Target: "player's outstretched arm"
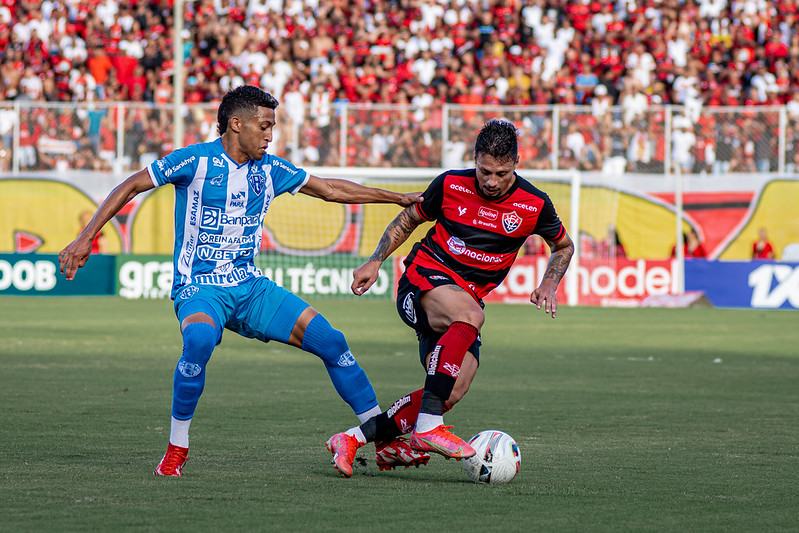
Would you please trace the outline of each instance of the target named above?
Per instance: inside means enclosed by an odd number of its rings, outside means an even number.
[[[90,255],[92,242],[94,238],[108,221],[119,212],[119,210],[138,194],[154,187],[146,168],[131,176],[111,191],[87,225],[81,231],[77,238],[69,244],[59,253],[60,271],[65,275],[67,280],[72,280],[78,268],[84,266]]]
[[[308,181],[299,192],[317,198],[330,202],[350,204],[377,203],[392,203],[406,207],[423,200],[419,192],[412,193],[398,193],[377,188],[367,187],[347,180],[335,179],[326,179],[311,175]]]
[[[568,234],[565,232],[563,238],[557,242],[547,241],[551,250],[551,255],[541,283],[531,294],[530,301],[540,310],[543,304],[546,314],[550,314],[554,319],[557,311],[557,297],[556,292],[559,284],[565,274],[574,251],[574,245]]]
[[[374,284],[378,277],[379,269],[384,260],[390,256],[401,244],[405,242],[417,227],[424,221],[413,206],[404,209],[387,227],[380,239],[374,252],[367,262],[353,271],[354,280],[351,287],[352,292],[357,295],[362,295]]]

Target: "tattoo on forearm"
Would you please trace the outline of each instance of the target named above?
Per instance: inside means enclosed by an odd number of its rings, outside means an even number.
[[[370,258],[370,261],[384,261],[390,254],[393,251],[392,244],[397,246],[405,241],[412,233],[417,225],[412,219],[407,210],[403,210],[389,225],[380,239],[375,251]]]
[[[544,276],[545,279],[550,279],[554,281],[557,286],[565,274],[571,259],[572,255],[571,249],[564,249],[553,253],[548,263]]]

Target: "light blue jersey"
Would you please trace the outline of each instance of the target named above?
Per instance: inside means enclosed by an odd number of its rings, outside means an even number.
[[[263,275],[253,262],[260,249],[264,217],[274,197],[287,192],[295,194],[309,181],[308,173],[281,158],[267,154],[262,159],[238,165],[225,152],[220,138],[212,142],[195,144],[175,151],[149,165],[148,172],[155,186],[171,183],[175,186],[175,219],[174,278],[171,296],[173,300],[184,285],[193,284],[233,287],[248,279]]]

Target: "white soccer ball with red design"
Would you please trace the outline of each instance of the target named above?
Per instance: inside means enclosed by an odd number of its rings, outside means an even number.
[[[512,480],[519,471],[521,460],[519,448],[515,440],[507,433],[497,430],[485,430],[474,436],[468,443],[477,451],[475,456],[462,461],[465,472],[473,482],[493,484],[506,483]]]

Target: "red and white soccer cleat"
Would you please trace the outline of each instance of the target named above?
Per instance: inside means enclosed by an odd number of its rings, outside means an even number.
[[[432,430],[424,433],[419,433],[415,430],[411,433],[410,442],[410,447],[417,451],[437,453],[448,458],[455,458],[459,460],[473,456],[477,453],[474,448],[461,438],[449,431],[452,426],[439,425]]]
[[[326,442],[326,446],[333,456],[331,462],[336,470],[346,478],[350,477],[353,472],[353,464],[357,449],[365,444],[360,442],[356,438],[345,433],[340,433],[333,436]]]
[[[188,448],[180,447],[169,443],[167,451],[161,461],[156,468],[154,472],[155,475],[166,476],[181,476],[182,469],[187,460]]]
[[[411,466],[419,467],[428,463],[430,456],[426,453],[413,450],[402,437],[390,442],[375,443],[376,457],[376,463],[380,471],[393,469],[401,466],[408,468]]]

